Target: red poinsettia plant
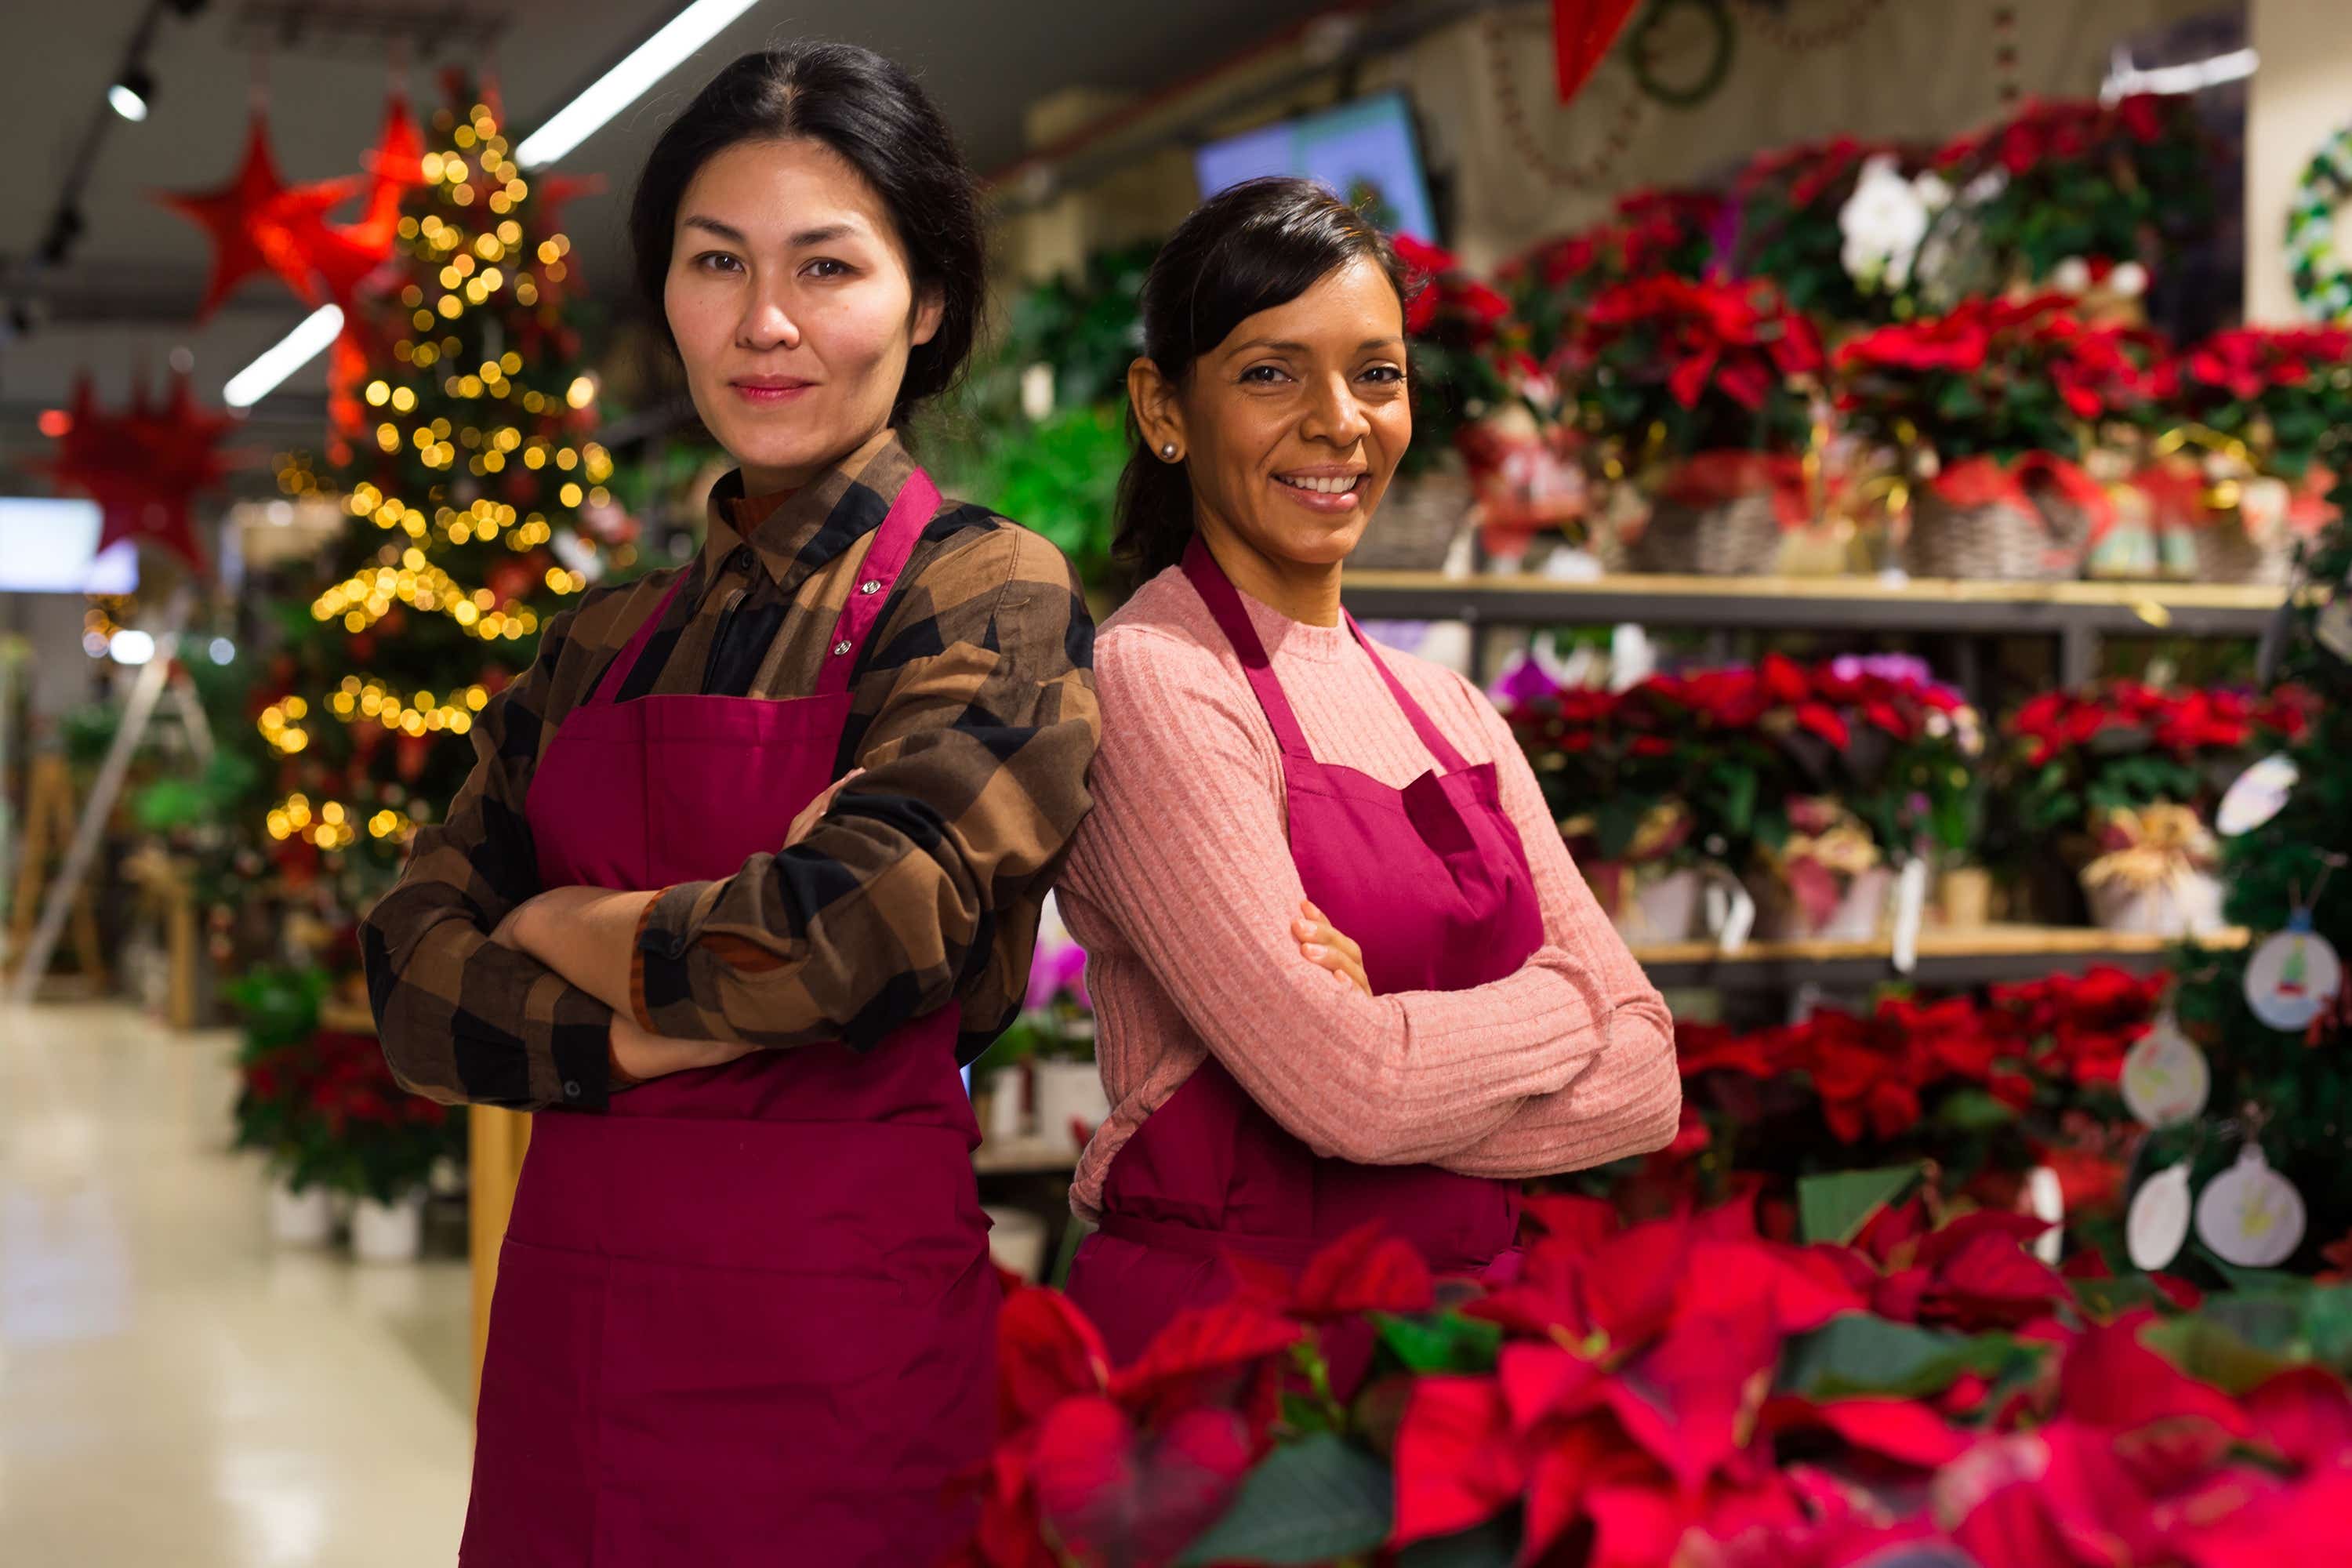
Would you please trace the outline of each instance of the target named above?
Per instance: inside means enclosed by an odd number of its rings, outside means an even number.
[[[2187,421],[2225,440],[2213,444],[2235,454],[2243,470],[2300,479],[2317,459],[2342,466],[2336,455],[2352,426],[2352,328],[2322,326],[2284,328],[2244,327],[2218,331],[2180,354],[2177,363],[2177,393],[2162,410],[2176,426]]]
[[[1762,1233],[1748,1203],[1630,1226],[1594,1200],[1538,1198],[1518,1278],[1493,1287],[1435,1279],[1409,1247],[1369,1226],[1337,1244],[1286,1291],[1255,1286],[1223,1307],[1184,1312],[1131,1367],[1111,1368],[1090,1325],[1053,1293],[1022,1289],[1006,1300],[1001,1361],[1004,1432],[984,1478],[979,1529],[955,1562],[971,1568],[1156,1568],[1175,1563],[1403,1564],[1433,1552],[1452,1562],[1565,1568],[1706,1563],[1734,1568],[1823,1568],[1876,1561],[2075,1568],[2086,1562],[2234,1568],[2249,1543],[2324,1550],[2352,1501],[2352,1399],[2338,1371],[2352,1349],[2332,1330],[2345,1293],[2321,1286],[2273,1291],[2251,1315],[2201,1311],[2193,1291],[2158,1278],[2069,1281],[2023,1250],[2039,1222],[1982,1210],[1937,1224],[1897,1189],[1863,1205],[1815,1202],[1805,1245]],[[1357,1388],[1332,1389],[1318,1342],[1339,1327],[1369,1331],[1377,1348]]]
[[[1562,389],[1574,398],[1597,461],[1613,476],[1631,473],[1659,499],[1704,506],[1754,493],[1769,494],[1784,526],[1799,526],[1815,510],[1801,457],[1812,439],[1815,398],[1826,359],[1813,325],[1764,280],[1695,281],[1658,274],[1612,286],[1592,300],[1576,333],[1554,357],[1551,368]]]
[[[2142,263],[2161,277],[2168,258],[2212,225],[2215,153],[2187,95],[2135,94],[2108,104],[2095,100],[2037,100],[1994,127],[1952,140],[1935,157],[1936,169],[1963,195],[1938,220],[1973,227],[1972,246],[1992,263],[1996,285],[2014,280],[2041,283],[2069,260]]]
[[[1502,367],[1510,350],[1511,302],[1444,248],[1401,234],[1391,237],[1408,276],[1406,330],[1411,347],[1415,437],[1405,461],[1413,469],[1423,468],[1461,438],[1465,431],[1511,395]]]
[[[2222,790],[2260,752],[2300,739],[2313,718],[2311,695],[2291,685],[2266,695],[2223,688],[2158,689],[2139,681],[2117,679],[2078,692],[2045,692],[2020,707],[2005,726],[2010,747],[2028,773],[2020,795],[2020,828],[2029,838],[2078,826],[2089,814],[2172,805],[2208,814]]]

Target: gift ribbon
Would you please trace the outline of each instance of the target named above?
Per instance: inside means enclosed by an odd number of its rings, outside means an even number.
[[[2095,889],[2116,881],[2136,894],[2179,888],[2215,861],[2215,838],[2191,807],[2160,801],[2143,808],[2116,807],[2101,814],[2096,824],[2102,837],[2120,845],[2093,860],[2082,873],[2085,885]]]

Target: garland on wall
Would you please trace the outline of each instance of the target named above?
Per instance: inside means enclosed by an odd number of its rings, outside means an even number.
[[[2294,293],[2306,316],[2326,322],[2352,322],[2352,269],[2336,247],[2336,216],[2352,195],[2352,125],[2346,126],[2323,143],[2305,168],[2290,200],[2286,223],[2285,244]]]

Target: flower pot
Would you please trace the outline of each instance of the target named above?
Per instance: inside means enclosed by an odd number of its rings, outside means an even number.
[[[1091,1131],[1107,1121],[1111,1110],[1095,1061],[1042,1060],[1032,1063],[1032,1087],[1036,1114],[1036,1136],[1046,1143],[1076,1152],[1079,1147],[1073,1125],[1079,1125]]]
[[[1815,923],[1779,876],[1758,874],[1748,879],[1758,905],[1758,934],[1766,941],[1803,940],[1867,942],[1876,937],[1887,914],[1895,876],[1892,868],[1881,865],[1847,878],[1838,901],[1827,916]]]
[[[1906,552],[1907,571],[1916,577],[2008,581],[2040,581],[2074,577],[2082,554],[2081,542],[2087,539],[2088,521],[2076,508],[2065,508],[2075,517],[2062,525],[2053,515],[2058,508],[2025,509],[2003,500],[1977,505],[1957,505],[1930,490],[1921,495],[1914,510]],[[2070,545],[2068,534],[2078,529],[2082,537]]]
[[[1032,1284],[1041,1281],[1045,1265],[1047,1227],[1043,1218],[1028,1211],[995,1205],[982,1205],[991,1224],[989,1246],[992,1261],[998,1267]]]
[[[352,1251],[357,1261],[373,1264],[415,1262],[421,1250],[425,1194],[420,1189],[387,1205],[364,1196],[354,1205],[351,1230]]]
[[[2256,476],[2240,483],[2240,505],[2201,513],[2187,531],[2193,546],[2199,581],[2284,586],[2292,578],[2297,540],[2288,520],[2291,495],[2284,480]]]
[[[1436,571],[1444,566],[1452,545],[1469,521],[1473,500],[1470,480],[1450,455],[1436,467],[1413,476],[1395,478],[1349,559],[1349,566],[1362,569]]]
[[[2106,931],[2179,938],[2221,928],[2223,886],[2210,872],[2185,868],[2155,885],[2136,887],[2121,879],[2085,883],[2084,891],[2095,924]]]
[[[324,1186],[311,1185],[298,1192],[289,1189],[282,1175],[273,1177],[268,1192],[268,1219],[271,1240],[283,1247],[320,1247],[331,1241],[334,1228],[334,1215],[331,1193]]]
[[[1648,877],[1637,870],[1630,874],[1631,895],[1622,897],[1612,918],[1618,931],[1628,943],[1662,943],[1689,940],[1696,930],[1705,880],[1696,868],[1687,868]]]
[[[1771,494],[1761,492],[1702,506],[1660,499],[1629,550],[1629,563],[1634,571],[1687,574],[1765,575],[1773,572],[1783,546],[1783,531]]]
[[[988,1076],[985,1090],[988,1115],[983,1135],[989,1140],[1001,1142],[1020,1138],[1025,1123],[1026,1100],[1026,1075],[1018,1065],[993,1069]]]
[[[1944,871],[1937,884],[1937,906],[1944,927],[1956,931],[1980,930],[1990,923],[1992,883],[1990,873],[1980,868],[1961,868]]]

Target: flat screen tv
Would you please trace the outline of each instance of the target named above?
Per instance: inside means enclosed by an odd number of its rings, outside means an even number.
[[[120,541],[101,555],[95,551],[101,531],[101,514],[97,502],[79,499],[0,496],[0,592],[125,595],[136,591],[138,578],[136,546],[129,540]]]
[[[1196,171],[1202,199],[1242,181],[1270,174],[1291,174],[1313,178],[1367,214],[1380,227],[1433,244],[1440,242],[1410,105],[1402,92],[1388,92],[1355,100],[1334,108],[1205,144],[1195,153]]]

